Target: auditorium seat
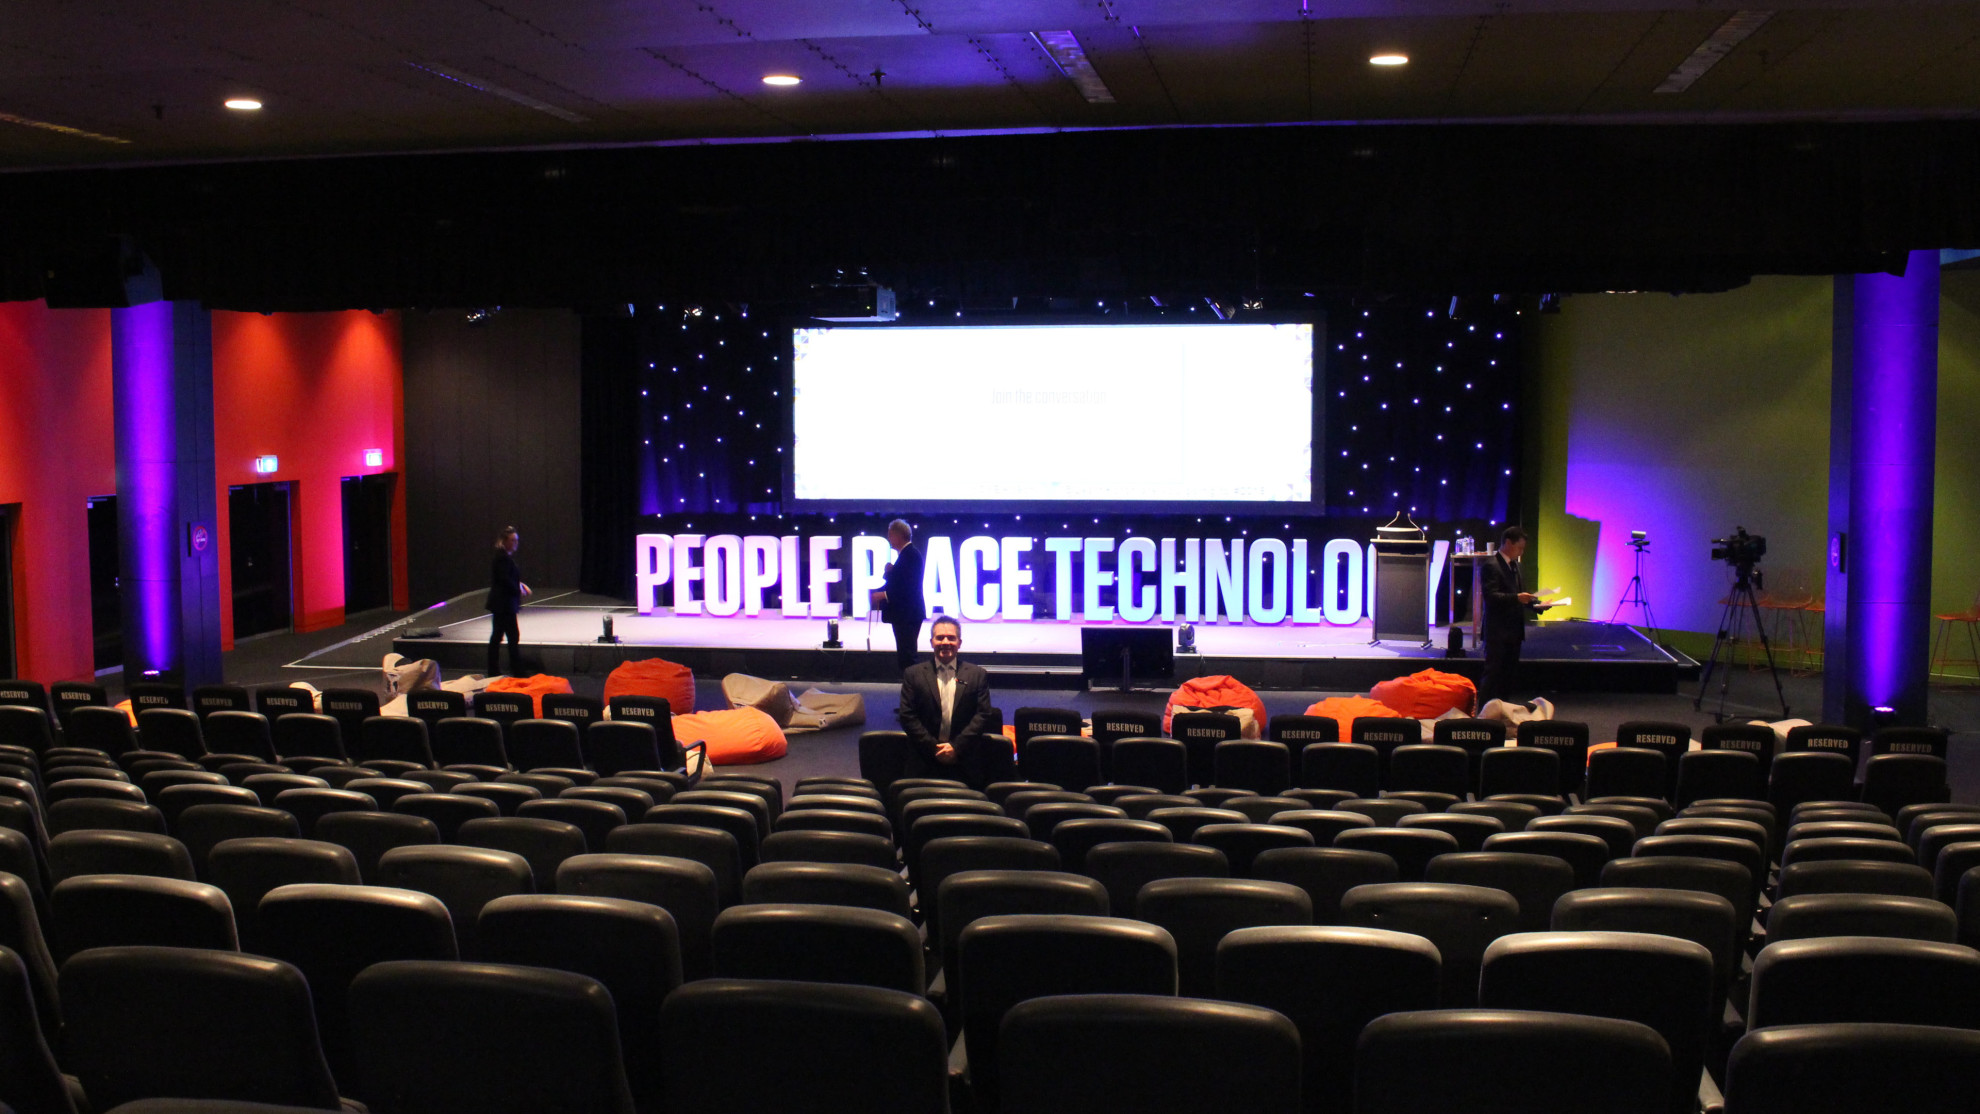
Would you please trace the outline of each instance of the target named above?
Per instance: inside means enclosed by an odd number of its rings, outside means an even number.
[[[46,850],[49,879],[53,884],[85,875],[114,874],[193,880],[195,872],[190,854],[179,840],[160,834],[132,831],[84,830],[62,834],[49,840]]]
[[[1447,852],[1432,859],[1425,871],[1425,882],[1464,885],[1502,890],[1513,896],[1520,909],[1516,930],[1520,932],[1543,932],[1548,930],[1555,901],[1574,888],[1574,872],[1567,862],[1556,857],[1503,851]]]
[[[1244,814],[1252,823],[1272,823],[1274,817],[1282,812],[1307,810],[1312,807],[1306,800],[1283,796],[1243,796],[1229,799],[1220,806]]]
[[[498,721],[461,715],[444,718],[430,725],[430,743],[435,762],[443,768],[459,766],[478,766],[505,769],[510,765],[504,746],[502,726]]]
[[[888,842],[892,842],[894,829],[884,816],[876,812],[858,809],[799,809],[780,816],[774,825],[775,832],[806,831],[841,832],[873,837]]]
[[[1832,860],[1854,860],[1908,864],[1915,863],[1915,852],[1898,841],[1874,838],[1823,837],[1796,840],[1783,848],[1782,867],[1799,863]]]
[[[772,831],[773,813],[768,803],[758,794],[706,789],[697,787],[674,795],[670,803],[692,806],[697,805],[739,809],[751,815],[760,834],[767,835]]]
[[[502,816],[513,816],[522,803],[543,798],[543,794],[536,787],[515,783],[471,782],[453,787],[449,792],[494,801]]]
[[[1021,738],[1017,744],[1017,757],[1020,774],[1026,779],[1070,790],[1078,790],[1103,781],[1099,744],[1093,739],[1074,734],[1041,734]]]
[[[1790,728],[1783,747],[1783,753],[1814,752],[1837,754],[1847,759],[1850,768],[1853,772],[1861,762],[1863,735],[1858,729],[1837,724],[1811,724]]]
[[[49,781],[45,794],[41,794],[41,802],[47,807],[66,799],[85,797],[116,799],[145,803],[146,797],[142,790],[129,782],[106,777],[102,778],[77,777]]]
[[[145,710],[153,708],[167,708],[183,710],[188,709],[188,702],[184,688],[176,683],[161,681],[138,681],[126,685],[126,691],[133,712],[140,714]]]
[[[1389,827],[1351,828],[1336,835],[1332,846],[1338,848],[1378,852],[1395,860],[1403,882],[1421,882],[1430,860],[1438,855],[1461,850],[1456,837],[1433,829]]]
[[[48,686],[50,710],[59,728],[66,733],[71,712],[76,708],[86,706],[111,706],[105,686],[92,683],[71,681],[61,681]]]
[[[1145,842],[1172,843],[1173,836],[1169,829],[1152,821],[1127,819],[1123,817],[1091,817],[1066,820],[1054,826],[1049,841],[1059,851],[1063,869],[1077,873],[1085,873],[1086,856],[1094,848],[1107,842]]]
[[[715,828],[730,833],[736,840],[745,871],[760,860],[761,832],[755,816],[740,808],[717,805],[668,803],[649,809],[640,821],[646,823],[677,824]]]
[[[1142,1114],[1194,1114],[1207,1110],[1243,1111],[1247,1114],[1299,1114],[1301,1051],[1298,1029],[1284,1016],[1271,1010],[1236,1003],[1150,995],[1086,994],[1036,998],[1016,1004],[1006,1013],[1000,1036],[1004,1109],[1064,1114],[1093,1110],[1132,1110]]]
[[[1670,803],[1682,809],[1699,800],[1717,798],[1756,799],[1761,796],[1765,784],[1763,763],[1757,754],[1745,750],[1706,748],[1678,756],[1675,791]],[[1771,747],[1771,731],[1763,728],[1768,734]]]
[[[358,739],[364,720],[380,715],[380,701],[377,693],[368,689],[348,688],[326,688],[321,691],[318,702],[320,713],[338,720],[342,736],[347,745]]]
[[[571,778],[548,772],[520,772],[510,771],[497,776],[495,780],[497,784],[512,784],[525,785],[536,789],[542,797],[553,798],[565,789],[574,787],[577,783]]]
[[[309,690],[289,685],[269,685],[253,690],[254,710],[273,721],[286,714],[311,713],[316,712],[316,697]]]
[[[1394,826],[1403,816],[1432,811],[1428,806],[1412,800],[1395,798],[1357,798],[1340,802],[1336,807],[1341,811],[1360,813],[1371,818],[1377,826]]]
[[[1823,1024],[1774,1027],[1747,1033],[1733,1047],[1726,1072],[1726,1109],[1733,1114],[1824,1114],[1831,1111],[1884,1110],[1936,1114],[1953,1114],[1970,1108],[1973,1094],[1980,1091],[1980,1031],[1895,1024]]]
[[[796,794],[786,804],[783,811],[792,812],[815,810],[840,811],[864,811],[883,818],[887,815],[885,806],[876,795],[869,796],[846,793],[830,793],[815,791]],[[974,812],[990,815],[1002,815],[1002,809],[992,802],[960,802],[961,807],[946,808],[942,811]],[[911,828],[913,812],[908,808],[903,808],[903,819],[906,826]],[[913,806],[940,805],[940,801],[930,802],[911,802]]]
[[[225,709],[206,715],[202,725],[206,746],[216,754],[245,755],[261,761],[273,761],[276,756],[273,746],[272,725],[265,715],[243,709]]]
[[[1880,937],[1843,936],[1771,942],[1754,961],[1747,1018],[1749,1030],[1784,1025],[1866,1022],[1938,1025],[1980,1030],[1980,955],[1966,947],[1938,942]]]
[[[1000,1054],[1000,1027],[1011,1008],[1025,1001],[1048,996],[1102,994],[1175,995],[1178,980],[1176,943],[1166,930],[1150,924],[1117,917],[1020,914],[981,917],[958,937],[956,963],[972,991],[962,1004],[960,1045],[970,1092],[983,1109],[994,1109],[998,1105],[1003,1064]]]
[[[1610,859],[1628,857],[1640,837],[1638,827],[1627,820],[1616,817],[1583,812],[1540,818],[1529,822],[1526,832],[1560,832],[1590,835],[1604,841]]]
[[[669,996],[661,1009],[660,1048],[694,1049],[692,1069],[667,1072],[665,1109],[675,1114],[722,1114],[769,1110],[888,1111],[897,1114],[945,1114],[949,1110],[946,1033],[938,1010],[921,996],[876,987],[749,980],[712,979],[685,985]],[[751,1034],[749,1041],[706,1041],[710,1032]],[[764,1060],[762,1048],[779,1049],[773,1061]]]
[[[0,871],[0,947],[12,952],[21,966],[22,977],[26,979],[42,1036],[51,1041],[59,1039],[61,1015],[56,989],[56,963],[43,928],[44,918],[26,881],[10,872]],[[15,1036],[25,1040],[25,1033],[9,1033],[6,1041],[0,1041],[0,1063],[4,1063],[5,1049],[14,1047]],[[0,1074],[0,1087],[4,1087],[5,1074]]]
[[[252,699],[247,689],[241,686],[232,684],[207,684],[195,687],[191,694],[191,710],[203,721],[216,712],[227,711],[252,712]]]
[[[300,827],[294,815],[280,809],[238,804],[203,804],[191,806],[179,815],[177,836],[185,846],[201,880],[207,880],[207,867],[211,849],[225,840],[256,837],[301,838]]]
[[[679,858],[610,853],[593,853],[567,859],[557,872],[556,892],[560,894],[642,901],[666,909],[675,919],[680,942],[683,978],[691,980],[709,977],[712,969],[711,929],[721,903],[715,873],[703,864]]]
[[[1554,931],[1640,932],[1695,941],[1712,952],[1715,972],[1714,1001],[1722,999],[1738,965],[1736,908],[1729,900],[1714,893],[1646,888],[1597,888],[1578,889],[1562,896],[1556,903],[1550,927]]]
[[[1301,750],[1301,771],[1299,780],[1302,787],[1346,790],[1363,799],[1375,799],[1381,784],[1381,755],[1374,747],[1359,743],[1313,743]]]
[[[86,706],[73,709],[62,741],[68,747],[89,748],[114,756],[139,748],[135,728],[129,716],[120,709],[104,706]]]
[[[1861,798],[1864,802],[1874,804],[1887,814],[1894,815],[1907,804],[1950,801],[1946,760],[1938,755],[1914,753],[1885,753],[1872,755],[1864,765]]]
[[[430,820],[414,815],[349,809],[319,816],[310,837],[337,844],[351,851],[358,864],[365,885],[379,885],[379,862],[385,853],[395,848],[432,846],[440,843],[439,828]]]
[[[1443,812],[1433,812],[1402,817],[1397,826],[1406,829],[1426,829],[1444,832],[1457,840],[1459,851],[1474,852],[1482,850],[1484,841],[1492,835],[1502,833],[1505,829],[1503,824],[1494,817]]]
[[[594,978],[609,991],[617,1018],[622,1057],[636,1110],[661,1110],[667,1070],[692,1070],[692,1049],[664,1046],[660,1029],[661,1004],[682,984],[679,931],[670,913],[652,904],[611,898],[541,894],[500,897],[483,908],[479,929],[479,961],[567,971]]]
[[[541,699],[541,718],[570,722],[578,729],[580,741],[587,735],[590,728],[604,719],[605,707],[599,698],[570,693],[545,693]]]
[[[1025,809],[1023,818],[1033,838],[1049,842],[1054,828],[1060,823],[1076,819],[1128,819],[1126,811],[1117,807],[1088,802],[1042,802]]]
[[[74,831],[95,829],[154,833],[163,836],[166,831],[165,816],[154,806],[132,801],[95,798],[75,798],[57,802],[46,810],[46,828],[51,837]]]
[[[211,885],[177,879],[117,874],[97,874],[71,878],[54,886],[49,896],[49,943],[57,965],[90,948],[132,945],[237,950],[238,938],[231,908],[224,892]]]
[[[1490,748],[1480,755],[1477,794],[1480,801],[1499,794],[1518,793],[1553,795],[1563,792],[1559,753],[1551,749],[1528,745]]]
[[[0,1106],[9,1110],[75,1114],[77,1098],[59,1069],[40,1026],[28,969],[19,954],[0,946]]]
[[[286,764],[289,759],[313,758],[341,762],[346,758],[343,740],[346,734],[338,720],[330,716],[306,712],[282,714],[273,719],[271,733],[275,755]]]
[[[1778,894],[1780,898],[1811,894],[1877,894],[1935,900],[1936,888],[1932,873],[1914,863],[1878,862],[1855,860],[1796,861],[1779,872]]]
[[[733,835],[720,829],[674,824],[633,823],[616,828],[608,834],[601,850],[611,854],[661,855],[689,860],[707,866],[716,876],[719,906],[725,909],[740,902],[744,871],[738,846]],[[539,873],[539,889],[547,891],[553,888],[554,872],[546,878]]]
[[[890,841],[878,835],[831,830],[785,830],[766,837],[760,846],[760,861],[850,862],[885,868],[895,867],[898,861],[896,850]]]
[[[1499,821],[1504,831],[1513,832],[1523,831],[1533,821],[1544,815],[1540,808],[1533,805],[1504,799],[1485,799],[1458,803],[1447,809],[1451,814],[1489,816]]]
[[[1068,803],[1095,804],[1093,798],[1081,791],[1053,788],[1023,789],[1008,793],[1000,803],[1003,814],[1022,820],[1033,806],[1051,803]],[[921,796],[922,790],[910,790],[902,793],[895,809],[897,815],[904,816],[907,805],[921,801],[951,802],[964,799],[944,795],[947,791],[935,787],[924,790],[929,796]]]
[[[1229,739],[1242,739],[1243,731],[1239,717],[1228,713],[1207,711],[1177,711],[1171,718],[1169,737],[1181,742],[1185,747],[1189,783],[1204,786],[1214,785],[1214,753],[1217,743]],[[1138,777],[1136,781],[1148,784],[1158,784]]]
[[[461,825],[472,819],[499,816],[500,810],[492,800],[459,794],[423,792],[405,794],[397,798],[387,811],[421,817],[432,821],[438,829],[443,843],[455,843]],[[533,801],[525,804],[541,804],[545,802]]]
[[[1169,829],[1175,842],[1181,843],[1190,842],[1198,829],[1209,824],[1246,823],[1245,815],[1231,810],[1193,806],[1155,809],[1147,814],[1147,819]]]
[[[355,978],[349,996],[361,1090],[374,1114],[532,1114],[547,1110],[579,1110],[601,1114],[633,1114],[634,1107],[622,1056],[614,998],[599,980],[567,971],[489,963],[399,960],[375,964]]]
[[[1248,790],[1266,796],[1276,795],[1293,786],[1291,750],[1284,743],[1238,739],[1218,742],[1213,750],[1213,784],[1219,787]]]
[[[1675,855],[1658,855],[1614,860],[1602,867],[1599,886],[1606,888],[1648,888],[1693,891],[1717,895],[1727,900],[1734,910],[1735,946],[1744,949],[1753,921],[1758,897],[1747,867],[1727,860]]]
[[[1670,1051],[1672,1067],[1668,1090],[1667,1114],[1696,1114],[1709,1037],[1718,1018],[1715,1000],[1713,956],[1708,949],[1692,941],[1640,933],[1598,932],[1524,932],[1499,938],[1486,949],[1481,972],[1478,1004],[1485,1009],[1547,1011],[1638,1022],[1658,1032]]]
[[[1341,900],[1344,894],[1356,886],[1397,882],[1399,870],[1393,858],[1380,852],[1329,847],[1288,847],[1262,852],[1253,862],[1253,876],[1256,880],[1279,882],[1296,886],[1307,893],[1312,909],[1312,923],[1319,925],[1342,925]]]
[[[910,890],[897,872],[858,864],[780,862],[759,864],[743,875],[740,904],[821,904],[876,909],[906,917],[911,915]]]
[[[1967,873],[1980,864],[1980,841],[1952,844],[1941,850],[1935,870],[1935,898],[1951,906],[1957,907],[1959,888],[1962,880]]]
[[[1586,792],[1590,799],[1611,796],[1662,798],[1673,789],[1666,767],[1670,761],[1669,752],[1664,749],[1618,747],[1591,750],[1588,759]]]
[[[514,853],[525,859],[530,865],[535,892],[546,893],[554,889],[555,872],[564,860],[587,851],[584,833],[574,825],[551,819],[515,816],[483,817],[466,820],[457,830],[453,842],[462,846],[483,848]]]
[[[577,725],[565,720],[530,718],[514,721],[507,728],[506,751],[517,770],[526,772],[546,767],[576,768],[585,765]]]
[[[372,797],[383,811],[391,811],[398,800],[411,795],[432,793],[434,788],[422,782],[395,777],[369,777],[348,781],[341,787],[349,791],[363,793]]]
[[[387,851],[378,859],[377,884],[431,894],[448,907],[462,955],[474,954],[474,930],[482,906],[497,897],[534,891],[533,876],[527,859],[509,852],[480,848],[445,845],[437,846],[400,846]]]
[[[1281,825],[1242,823],[1204,825],[1193,834],[1192,843],[1216,848],[1225,854],[1233,877],[1242,879],[1253,877],[1253,862],[1259,854],[1274,849],[1290,847],[1312,847],[1316,843],[1311,833],[1301,828]]]
[[[42,755],[55,745],[52,721],[47,711],[24,704],[0,704],[0,745],[20,748],[32,756]]]
[[[1485,949],[1495,939],[1518,930],[1522,910],[1513,895],[1502,890],[1478,886],[1437,883],[1401,882],[1360,886],[1342,896],[1341,915],[1346,925],[1417,933],[1435,944],[1441,956],[1440,1003],[1455,1007],[1474,1005],[1477,1000],[1478,972]]]
[[[1177,807],[1196,807],[1197,803],[1195,798],[1169,793],[1139,793],[1116,797],[1112,803],[1126,812],[1131,819],[1147,819],[1155,809]]]
[[[1274,813],[1270,823],[1298,828],[1312,835],[1316,846],[1331,846],[1338,834],[1349,829],[1375,827],[1375,821],[1363,813],[1338,811],[1313,808],[1301,809]]]
[[[1483,753],[1494,748],[1507,749],[1508,726],[1504,721],[1469,718],[1436,719],[1432,726],[1432,744],[1455,746],[1465,751],[1468,759],[1466,790],[1478,787]],[[1554,783],[1546,783],[1536,792],[1559,792]]]
[[[1393,791],[1427,791],[1448,794],[1461,801],[1476,782],[1469,754],[1460,747],[1416,743],[1399,746],[1389,753],[1387,788]]]
[[[1258,925],[1298,925],[1312,922],[1312,903],[1303,889],[1286,883],[1234,878],[1184,878],[1165,878],[1145,883],[1139,891],[1134,911],[1136,918],[1166,928],[1175,940],[1179,966],[1178,992],[1189,997],[1207,997],[1215,993],[1215,959],[1218,942],[1231,930]]]
[[[1267,740],[1285,744],[1297,754],[1306,746],[1316,743],[1341,741],[1339,721],[1330,716],[1291,713],[1270,716],[1265,734]]]
[[[473,717],[492,720],[501,724],[506,739],[510,727],[517,721],[536,717],[535,701],[529,694],[494,692],[484,690],[474,694],[471,704]]]
[[[308,984],[297,969],[278,960],[226,952],[150,947],[112,947],[77,956],[65,965],[60,975],[69,1059],[93,1107],[102,1111],[135,1099],[160,1096],[233,1099],[339,1110],[339,1095],[319,1042]]]
[[[918,885],[921,879],[921,851],[928,843],[937,839],[962,836],[996,836],[1030,839],[1030,830],[1021,819],[1000,815],[987,815],[975,812],[959,813],[929,811],[914,813],[919,806],[936,802],[913,802],[904,813],[904,820],[912,817],[901,845],[910,883]]]
[[[350,749],[351,757],[360,764],[373,768],[400,773],[413,769],[431,769],[435,764],[428,738],[426,721],[409,716],[384,716],[375,714],[363,720],[354,736],[345,736],[356,740]]]
[[[35,909],[45,918],[48,886],[44,882],[44,872],[41,868],[37,846],[28,836],[15,829],[0,827],[0,874],[10,874],[20,879]]]
[[[930,922],[930,939],[937,947],[941,971],[930,991],[952,1023],[960,1021],[959,1007],[967,1000],[956,962],[958,941],[963,930],[979,918],[1011,914],[1109,915],[1108,890],[1096,879],[1053,870],[975,869],[948,874],[940,880],[934,900],[940,914]],[[926,893],[921,897],[925,914],[930,902]]]
[[[207,868],[211,883],[226,894],[234,913],[238,933],[246,950],[259,951],[262,945],[258,909],[262,896],[280,886],[299,882],[359,886],[361,878],[355,858],[348,849],[334,843],[288,838],[251,837],[228,840],[212,848]]]
[[[726,910],[716,917],[711,932],[713,974],[716,978],[777,979],[876,986],[917,994],[926,987],[920,937],[911,921],[897,914],[870,909],[823,905],[746,905]]]
[[[1190,779],[1188,750],[1181,741],[1157,736],[1119,738],[1110,748],[1108,759],[1111,775],[1115,781],[1154,787],[1164,794],[1177,795],[1189,787]]]
[[[1479,1009],[1454,1009],[1394,1013],[1374,1019],[1364,1030],[1355,1056],[1355,1114],[1424,1114],[1431,1111],[1515,1111],[1550,1114],[1600,1110],[1605,1114],[1668,1114],[1674,1086],[1671,1052],[1655,1030],[1638,1022],[1553,1012]]]
[[[1769,944],[1785,940],[1846,936],[1874,936],[1933,941],[1949,944],[1958,943],[1958,919],[1950,906],[1931,898],[1855,893],[1806,893],[1777,900],[1768,911],[1767,928]]]
[[[1356,1040],[1367,1023],[1386,1013],[1434,1008],[1438,994],[1440,959],[1435,947],[1419,935],[1375,929],[1313,926],[1263,926],[1234,929],[1218,945],[1216,961],[1217,998],[1277,1010],[1296,1025],[1301,1039],[1303,1108],[1311,1114],[1344,1114],[1351,1109],[1351,1081]]]

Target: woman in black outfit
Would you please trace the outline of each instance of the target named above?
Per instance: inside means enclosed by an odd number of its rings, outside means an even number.
[[[521,673],[518,658],[519,635],[518,614],[522,599],[531,594],[530,588],[521,581],[520,570],[513,556],[519,545],[519,535],[515,527],[509,526],[501,532],[495,544],[490,589],[485,602],[486,609],[491,613],[492,627],[488,650],[487,676],[498,676],[500,642],[506,636],[508,642],[510,673]]]

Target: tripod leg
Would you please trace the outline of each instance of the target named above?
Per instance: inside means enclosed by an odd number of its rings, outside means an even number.
[[[1698,693],[1694,700],[1694,710],[1700,710],[1714,673],[1718,669],[1721,649],[1726,645],[1729,626],[1734,618],[1734,607],[1729,599],[1726,611],[1722,615],[1715,641],[1704,670],[1702,674]],[[1731,669],[1729,654],[1727,668]]]
[[[1746,601],[1753,613],[1766,662],[1781,706],[1783,720],[1789,717],[1789,711],[1779,675],[1765,631],[1764,624],[1760,623],[1760,609],[1750,585],[1746,590]]]

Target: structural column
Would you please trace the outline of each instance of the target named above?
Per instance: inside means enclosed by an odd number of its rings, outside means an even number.
[[[221,680],[217,549],[216,545],[211,330],[209,312],[194,302],[155,302],[112,311],[112,356],[125,683],[156,676],[193,686]]]
[[[1876,274],[1837,278],[1835,360],[1832,385],[1831,473],[1824,716],[1865,728],[1875,721],[1917,725],[1926,723],[1939,327],[1939,252],[1912,251],[1903,276]]]

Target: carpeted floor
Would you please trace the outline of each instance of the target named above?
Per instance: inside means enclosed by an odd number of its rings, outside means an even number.
[[[275,635],[245,641],[223,658],[227,680],[251,686],[304,680],[319,687],[369,687],[384,692],[379,664],[400,624],[429,625],[431,618],[480,607],[478,596],[426,612],[373,611],[358,616],[342,627],[300,635]],[[753,769],[791,783],[809,775],[857,775],[857,738],[862,730],[893,728],[898,688],[881,684],[833,685],[834,691],[857,691],[866,698],[867,725],[791,736],[788,756]],[[1612,738],[1617,724],[1636,719],[1671,720],[1699,729],[1712,723],[1719,690],[1715,681],[1704,711],[1693,710],[1696,684],[1684,686],[1678,694],[1545,694],[1557,704],[1557,716],[1589,722],[1594,739]],[[1932,722],[1953,731],[1949,772],[1956,801],[1980,801],[1980,688],[1934,688],[1931,706]],[[1104,706],[1161,710],[1167,693],[1097,693],[1001,688],[993,696],[1007,715],[1020,706],[1074,707],[1087,715]],[[1733,675],[1726,709],[1738,718],[1780,719],[1768,675],[1741,670]],[[1789,707],[1796,716],[1819,720],[1821,697],[1819,678],[1782,678]],[[1263,691],[1259,693],[1269,714],[1301,711],[1317,700],[1340,693]],[[697,681],[697,706],[703,709],[723,706],[718,677]],[[570,677],[577,692],[601,696],[603,675]],[[114,691],[121,685],[113,674],[105,679]]]

